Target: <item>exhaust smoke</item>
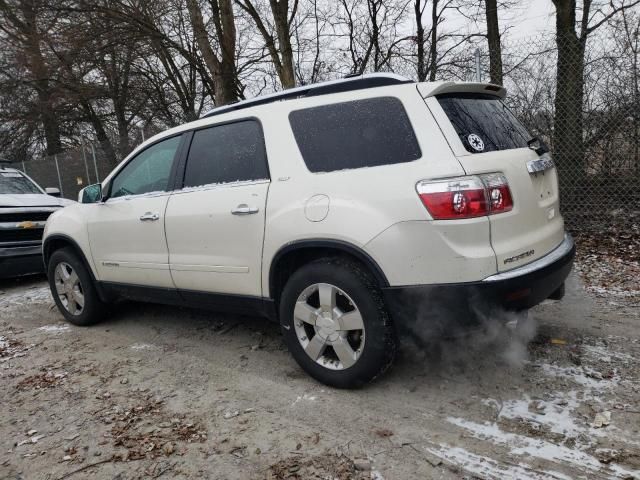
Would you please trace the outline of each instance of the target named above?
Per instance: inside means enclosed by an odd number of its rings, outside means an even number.
[[[451,293],[444,289],[435,286],[425,294],[423,289],[419,294],[407,294],[402,303],[407,306],[407,311],[412,310],[418,313],[410,320],[405,320],[396,325],[403,355],[415,362],[427,362],[432,365],[477,368],[479,364],[496,363],[518,368],[528,359],[528,343],[536,337],[537,328],[534,320],[528,316],[528,311],[513,312],[491,304],[478,292],[471,291],[467,297],[462,299],[458,293]],[[401,318],[411,318],[398,312]]]

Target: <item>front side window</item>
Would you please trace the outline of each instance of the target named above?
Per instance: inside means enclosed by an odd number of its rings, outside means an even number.
[[[140,153],[123,168],[116,176],[112,182],[110,198],[119,197],[129,195],[137,195],[146,193],[167,191],[169,179],[173,162],[180,143],[180,136],[176,136],[153,145]]]
[[[380,97],[308,108],[291,112],[289,119],[295,138],[307,168],[313,173],[395,164],[413,161],[421,157],[421,151],[410,121],[400,100],[393,97]]]
[[[483,94],[447,94],[435,96],[454,127],[460,139],[467,150],[472,153],[513,149],[527,147],[527,143],[532,137],[499,97]]]
[[[8,171],[6,172],[0,171],[0,194],[42,194],[43,192],[29,179],[18,172]]]
[[[189,151],[184,180],[184,187],[193,187],[214,184],[232,183],[242,181],[255,181],[269,178],[268,167],[262,130],[260,123],[254,120],[245,120],[237,122],[215,126],[195,131],[193,137]]]

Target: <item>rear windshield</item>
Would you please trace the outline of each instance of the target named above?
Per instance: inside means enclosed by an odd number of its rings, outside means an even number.
[[[0,172],[0,194],[41,194],[42,192],[27,178],[17,172]]]
[[[527,143],[532,137],[507,107],[502,100],[492,95],[476,94],[449,94],[435,96],[454,127],[459,137],[467,150],[472,153],[505,150],[527,147]]]

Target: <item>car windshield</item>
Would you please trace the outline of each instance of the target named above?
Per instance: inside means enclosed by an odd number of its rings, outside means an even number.
[[[42,194],[42,191],[30,180],[28,178],[17,172],[4,172],[0,171],[0,194]]]

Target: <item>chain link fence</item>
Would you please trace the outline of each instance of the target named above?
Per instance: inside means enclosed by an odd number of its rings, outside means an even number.
[[[632,48],[639,43],[637,38],[625,36],[589,39],[582,53],[580,44],[563,44],[560,54],[563,59],[558,63],[559,47],[554,37],[530,38],[506,45],[503,49],[504,77],[503,83],[508,92],[507,102],[531,133],[543,139],[550,147],[559,172],[561,197],[561,209],[570,229],[576,232],[602,230],[613,224],[637,223],[640,218],[640,130],[639,50]],[[489,77],[489,51],[480,51],[481,76],[487,81]]]
[[[44,188],[49,187],[59,188],[63,197],[75,200],[80,190],[88,185],[102,181],[114,167],[107,159],[99,145],[87,144],[73,150],[68,150],[52,156],[37,157],[29,161],[10,165],[13,167],[22,170]]]

